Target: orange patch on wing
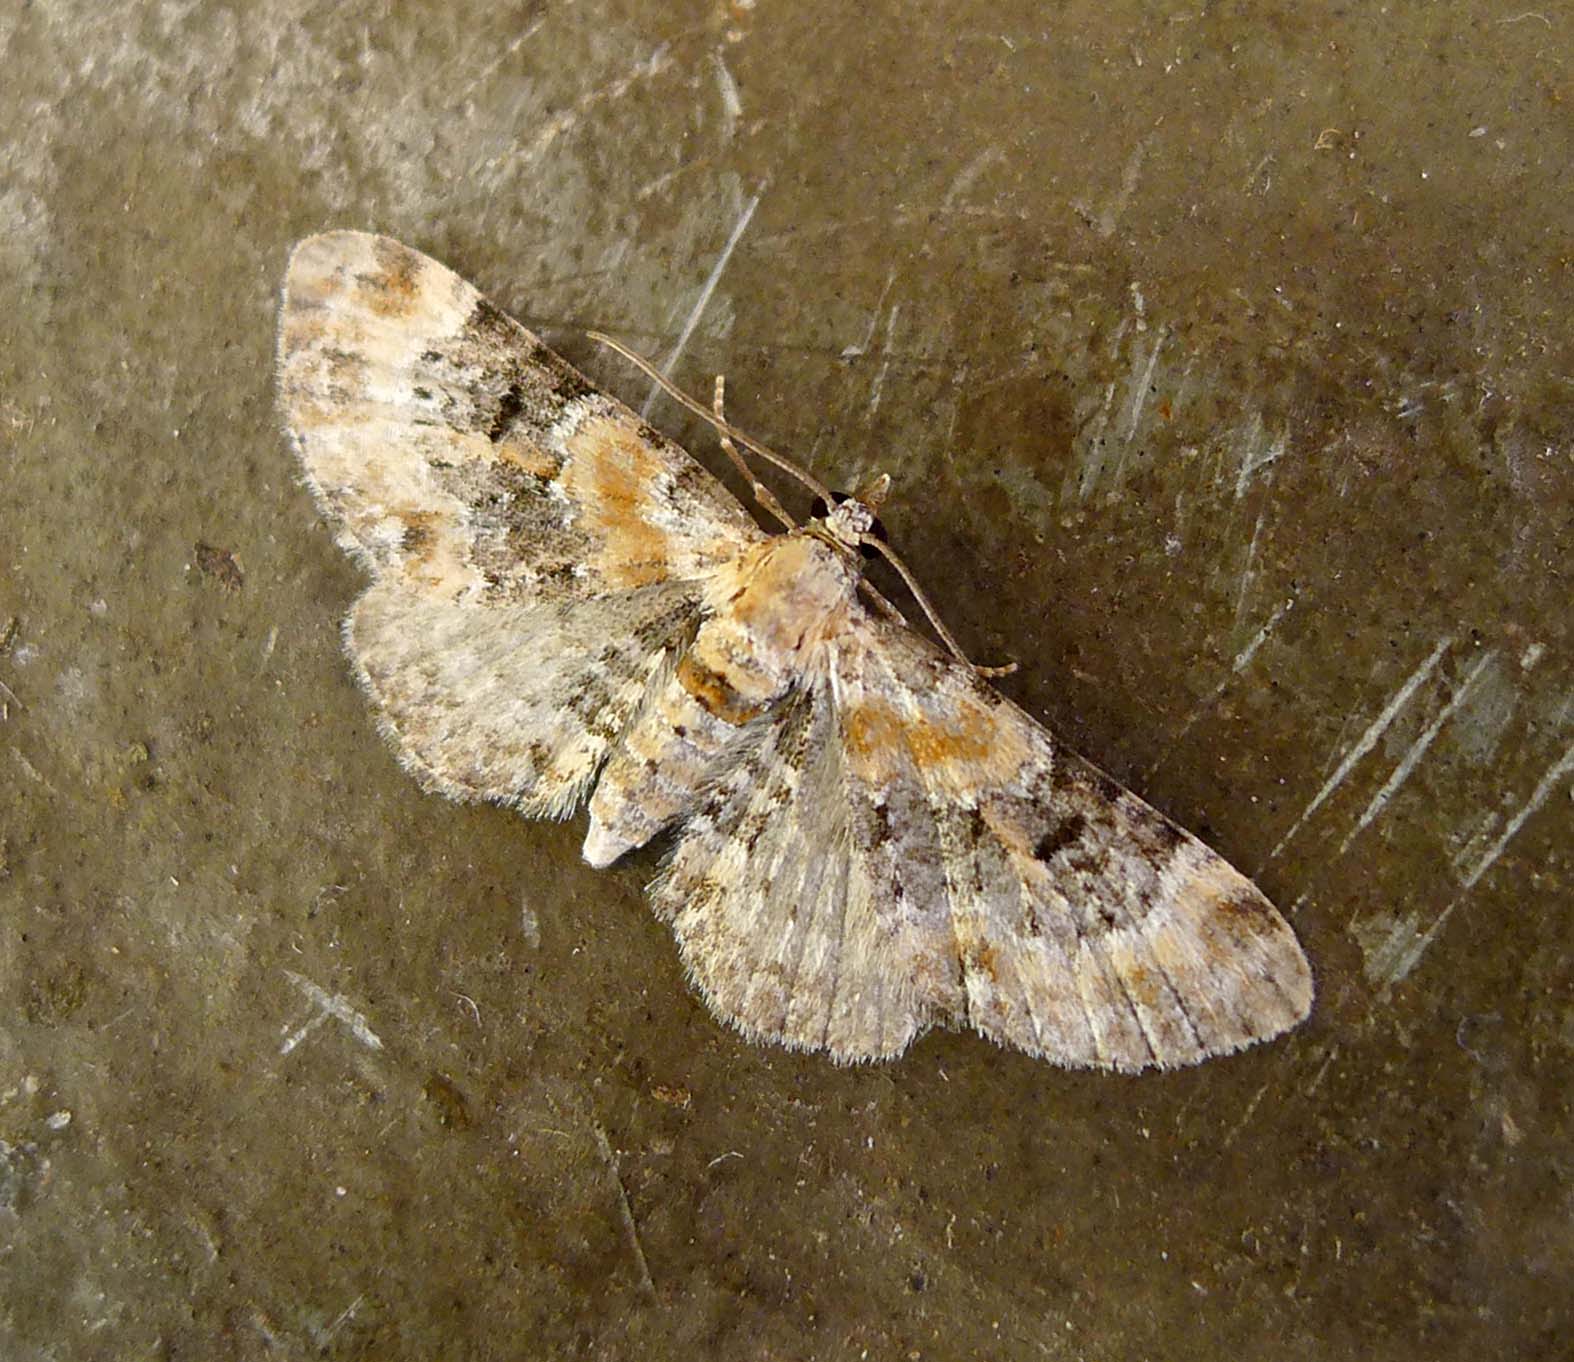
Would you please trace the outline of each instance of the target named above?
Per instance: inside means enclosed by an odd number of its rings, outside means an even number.
[[[735,689],[724,675],[700,663],[692,653],[687,653],[679,664],[676,675],[680,686],[707,712],[729,724],[740,725],[764,712],[765,706],[748,700]]]
[[[865,697],[863,702],[847,708],[844,723],[844,742],[849,753],[857,759],[860,767],[866,769],[871,765],[880,765],[883,754],[901,751],[906,720],[891,705]]]
[[[514,465],[532,476],[554,480],[562,470],[562,460],[539,445],[515,434],[496,446],[496,457],[501,461]]]
[[[380,316],[398,316],[410,311],[419,292],[419,279],[422,269],[422,257],[395,243],[380,239],[375,246],[380,273],[357,276],[363,298],[369,310]]]
[[[653,447],[617,418],[596,416],[584,422],[564,443],[567,456],[562,485],[572,500],[585,508],[585,527],[600,535],[602,545],[591,561],[608,584],[629,589],[671,579],[674,554],[670,536],[648,522],[649,511],[659,500],[659,483],[667,468]]]
[[[285,322],[281,352],[288,357],[314,345],[328,334],[329,324],[326,311],[296,311]]]
[[[868,698],[851,710],[846,721],[846,742],[849,750],[865,764],[865,769],[885,767],[882,752],[907,750],[925,778],[936,778],[954,788],[981,793],[1012,778],[1020,763],[1020,754],[994,714],[967,704],[957,704],[942,713],[929,712],[910,715],[883,701]]]
[[[439,512],[412,510],[396,512],[396,517],[405,526],[401,546],[408,563],[412,565],[429,561],[437,546],[436,526],[445,519]]]
[[[966,961],[970,971],[984,975],[994,984],[999,985],[999,955],[994,946],[987,941],[981,939],[970,943],[966,952]]]

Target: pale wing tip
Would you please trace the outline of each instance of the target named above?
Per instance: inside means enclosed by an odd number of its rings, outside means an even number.
[[[283,314],[287,320],[295,312],[320,307],[339,295],[352,295],[359,306],[386,315],[405,310],[418,292],[417,284],[433,263],[425,255],[387,236],[351,229],[337,229],[304,237],[293,246],[286,268],[283,289]]]
[[[1135,919],[1103,932],[1083,929],[1073,953],[1037,946],[1009,954],[1008,987],[970,996],[965,1020],[987,1037],[1065,1067],[1135,1072],[1189,1067],[1272,1039],[1296,1027],[1310,1012],[1315,990],[1310,965],[1288,923],[1251,882],[1197,842],[1162,896]]]
[[[1171,976],[1195,1013],[1202,1058],[1234,1052],[1273,1039],[1298,1026],[1309,1016],[1316,991],[1310,963],[1290,925],[1257,887],[1217,857],[1202,866],[1176,899],[1177,920],[1188,927],[1194,970],[1177,969]]]
[[[286,293],[304,281],[329,275],[341,266],[371,259],[380,242],[396,246],[392,239],[353,229],[335,229],[302,237],[291,249],[285,275]]]

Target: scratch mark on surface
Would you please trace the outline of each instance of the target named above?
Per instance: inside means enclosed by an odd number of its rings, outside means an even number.
[[[563,133],[572,129],[591,108],[600,103],[620,98],[638,82],[662,74],[671,64],[668,44],[661,44],[646,61],[637,64],[628,74],[581,98],[573,107],[546,120],[544,126],[524,152],[524,159],[528,161],[537,158]]]
[[[1229,670],[1208,695],[1195,707],[1164,751],[1143,774],[1144,783],[1157,771],[1169,754],[1177,748],[1199,719],[1217,703],[1232,680],[1247,668],[1282,618],[1294,606],[1294,598],[1289,598],[1280,604],[1252,638],[1235,657]]]
[[[546,21],[544,13],[530,23],[496,58],[485,66],[462,88],[451,102],[451,108],[462,105],[477,88],[487,81],[527,42],[536,34]]]
[[[1107,239],[1113,236],[1120,218],[1134,194],[1148,147],[1148,139],[1143,139],[1134,149],[1123,168],[1120,189],[1103,212],[1099,216],[1096,226],[1100,236]]]
[[[656,1290],[642,1246],[625,1185],[622,1178],[619,1162],[602,1127],[596,1124],[593,1129],[598,1148],[612,1175],[616,1187],[621,1221],[639,1272],[641,1289],[648,1298],[655,1299]]]
[[[293,971],[285,970],[285,976],[319,1009],[306,1023],[286,1037],[281,1046],[280,1055],[288,1055],[313,1031],[331,1016],[346,1024],[361,1043],[374,1050],[382,1050],[382,1041],[372,1030],[364,1016],[353,1008],[344,996],[330,994],[314,982]]]
[[[1248,547],[1240,578],[1235,611],[1235,625],[1239,627],[1246,605],[1250,585],[1255,575],[1253,569],[1257,548],[1262,527],[1267,511],[1265,507],[1259,512]]]
[[[866,415],[872,419],[879,407],[892,356],[892,343],[895,327],[901,311],[901,303],[893,305],[888,315],[885,336],[882,347],[883,353],[882,362],[871,388],[871,394]]]
[[[1167,328],[1162,327],[1155,335],[1153,345],[1140,378],[1134,386],[1128,411],[1124,441],[1128,445],[1132,442],[1149,397],[1153,377],[1159,357],[1167,338]]]
[[[870,314],[864,337],[860,343],[844,347],[840,353],[840,358],[848,360],[860,357],[868,351],[873,340],[885,302],[896,276],[896,270],[894,266],[889,269],[886,280],[875,307]]]
[[[1265,443],[1260,443],[1264,432],[1261,414],[1254,414],[1249,430],[1250,434],[1247,440],[1243,441],[1242,456],[1236,483],[1235,494],[1237,500],[1244,496],[1250,481],[1257,472],[1270,466],[1285,454],[1288,446],[1288,435],[1283,432]]]
[[[1462,889],[1469,892],[1498,860],[1509,843],[1531,816],[1540,809],[1558,783],[1574,769],[1574,745],[1571,745],[1555,763],[1550,767],[1520,810],[1510,819],[1501,834],[1462,881]],[[1442,918],[1433,926],[1433,935]]]
[[[342,1326],[352,1318],[365,1299],[364,1293],[358,1295],[346,1309],[339,1314],[329,1327],[314,1340],[320,1348],[326,1349]]]
[[[760,201],[761,195],[757,192],[748,201],[734,226],[701,290],[673,347],[660,368],[660,373],[669,377],[713,295],[730,257],[748,226]],[[642,417],[648,417],[661,391],[659,385],[653,383],[641,410]]]
[[[1460,892],[1441,912],[1424,933],[1415,932],[1415,916],[1409,915],[1396,921],[1381,964],[1388,982],[1399,982],[1411,973],[1457,909],[1484,875],[1489,871],[1524,825],[1545,803],[1557,786],[1574,771],[1574,743],[1544,773],[1527,800],[1509,821],[1492,845],[1463,878]]]
[[[744,112],[739,89],[719,50],[713,54],[717,84],[726,126],[725,139],[730,141]]]
[[[1240,1118],[1221,1140],[1220,1149],[1228,1149],[1251,1119],[1260,1103],[1272,1084],[1271,1081],[1263,1084],[1248,1102]]]
[[[1118,484],[1122,478],[1127,457],[1130,452],[1151,391],[1153,376],[1162,350],[1167,339],[1167,328],[1162,327],[1155,333],[1151,350],[1143,362],[1140,343],[1136,344],[1131,376],[1130,396],[1126,414],[1126,425],[1119,454],[1111,474],[1111,480]],[[1141,310],[1139,306],[1139,330],[1144,326],[1140,321]]]
[[[998,147],[989,147],[977,155],[956,175],[941,202],[941,212],[950,212],[958,200],[969,191],[982,173],[994,161],[1003,159],[1003,154]]]
[[[1471,669],[1448,702],[1407,751],[1388,779],[1375,795],[1338,848],[1336,855],[1342,856],[1355,838],[1380,815],[1391,799],[1409,777],[1440,732],[1467,697],[1479,676],[1496,655],[1487,650]]]
[[[1312,1096],[1321,1084],[1328,1070],[1338,1055],[1340,1049],[1336,1044],[1329,1047],[1320,1065],[1311,1080],[1303,1091],[1303,1096]]]
[[[1090,409],[1079,401],[1077,413],[1078,430],[1073,442],[1074,457],[1062,485],[1061,499],[1071,497],[1081,504],[1097,485],[1103,475],[1106,458],[1105,437],[1109,429],[1119,379],[1112,379],[1106,386],[1096,409],[1084,418],[1083,412]],[[1131,324],[1130,316],[1123,316],[1111,337],[1108,349],[1112,359],[1118,358],[1124,337]]]
[[[1362,758],[1367,755],[1400,712],[1431,673],[1453,642],[1451,636],[1444,636],[1428,657],[1395,692],[1388,703],[1351,748],[1325,784],[1268,855],[1267,862],[1273,861],[1307,821],[1339,787]]]
[[[56,789],[19,749],[12,747],[12,755],[24,774],[30,779],[52,793],[57,793]]]

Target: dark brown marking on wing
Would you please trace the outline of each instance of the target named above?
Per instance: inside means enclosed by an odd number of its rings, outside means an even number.
[[[409,557],[418,560],[422,559],[431,552],[435,541],[434,523],[442,519],[437,513],[405,509],[398,517],[404,525],[400,546],[403,553]]]
[[[497,411],[488,430],[488,437],[493,444],[500,443],[508,433],[523,408],[523,388],[517,381],[511,383],[499,402]]]
[[[1048,862],[1058,853],[1081,838],[1087,826],[1087,818],[1081,811],[1074,811],[1054,827],[1044,833],[1034,848],[1034,855],[1040,862]]]

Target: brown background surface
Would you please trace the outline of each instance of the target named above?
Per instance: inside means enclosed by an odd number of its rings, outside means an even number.
[[[0,272],[0,1002],[0,1343],[7,1358],[1551,1358],[1567,1347],[1574,1254],[1570,849],[1574,675],[1571,650],[1570,9],[1464,4],[807,3],[101,4],[60,0],[0,12]],[[897,482],[887,526],[973,655],[1023,663],[1004,687],[1087,754],[1240,863],[1294,919],[1321,984],[1311,1022],[1281,1042],[1191,1071],[1132,1079],[1064,1072],[962,1035],[932,1034],[899,1063],[859,1071],[745,1044],[709,1018],[641,899],[655,852],[598,875],[577,860],[581,828],[423,797],[386,749],[338,651],[337,622],[360,583],[316,516],[276,427],[270,368],[277,288],[291,241],[328,225],[382,229],[445,260],[631,400],[646,385],[582,338],[601,326],[662,357],[688,332],[675,374],[695,390],[726,369],[732,419],[844,486],[881,467]],[[653,415],[714,465],[715,445],[664,402]]]

